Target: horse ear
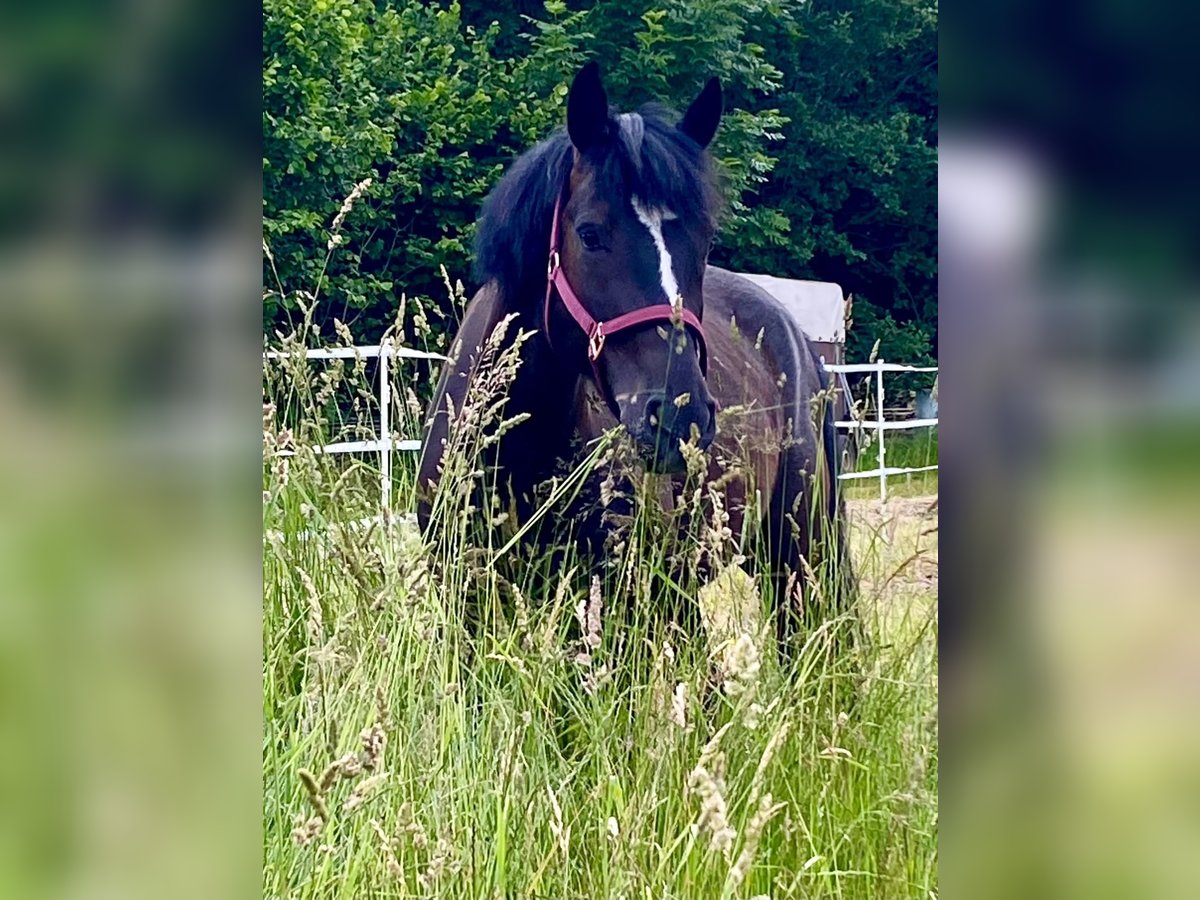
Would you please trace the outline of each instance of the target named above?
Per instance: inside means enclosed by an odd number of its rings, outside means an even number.
[[[690,137],[703,149],[711,142],[717,130],[722,113],[723,101],[721,84],[718,78],[713,77],[707,83],[701,92],[688,108],[679,127],[682,132]]]
[[[584,152],[606,136],[608,128],[608,100],[600,78],[598,63],[593,61],[586,64],[575,76],[568,96],[567,125],[568,134],[577,151]]]

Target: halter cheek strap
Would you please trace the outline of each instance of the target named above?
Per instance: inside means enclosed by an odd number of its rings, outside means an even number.
[[[649,305],[603,321],[598,321],[592,317],[570,284],[561,266],[560,247],[560,201],[556,201],[550,236],[550,248],[544,309],[544,328],[548,341],[551,300],[556,289],[568,312],[585,334],[588,340],[587,357],[593,368],[596,384],[610,407],[616,413],[615,405],[609,397],[599,370],[599,360],[608,336],[652,322],[669,322],[675,327],[686,327],[692,331],[699,348],[699,359],[702,373],[707,371],[707,349],[701,321],[694,313],[684,307],[680,296],[676,298],[674,303]]]

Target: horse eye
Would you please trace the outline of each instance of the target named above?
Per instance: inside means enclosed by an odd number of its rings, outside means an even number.
[[[598,231],[594,226],[588,225],[582,225],[577,230],[577,234],[587,250],[594,251],[602,249],[603,245]]]

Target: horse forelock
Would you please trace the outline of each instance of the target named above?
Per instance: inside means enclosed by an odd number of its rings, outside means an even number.
[[[645,130],[645,122],[640,113],[623,113],[617,118],[620,139],[623,145],[624,153],[631,162],[637,177],[641,177],[643,168],[642,163],[643,145]]]
[[[631,199],[636,197],[643,205],[674,212],[690,226],[711,229],[719,216],[722,199],[710,158],[674,126],[669,110],[649,104],[639,112],[626,114],[618,118],[618,139],[612,156],[620,167],[625,189]]]

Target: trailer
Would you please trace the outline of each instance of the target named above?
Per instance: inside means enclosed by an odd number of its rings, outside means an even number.
[[[804,332],[816,352],[826,364],[837,365],[845,362],[846,323],[848,316],[848,303],[841,287],[837,283],[785,278],[762,274],[738,273],[775,297]],[[835,389],[834,418],[843,421],[853,418],[853,405],[848,380],[843,372],[831,373],[831,381]],[[843,470],[850,466],[857,455],[857,436],[839,430],[838,437],[840,456]]]

